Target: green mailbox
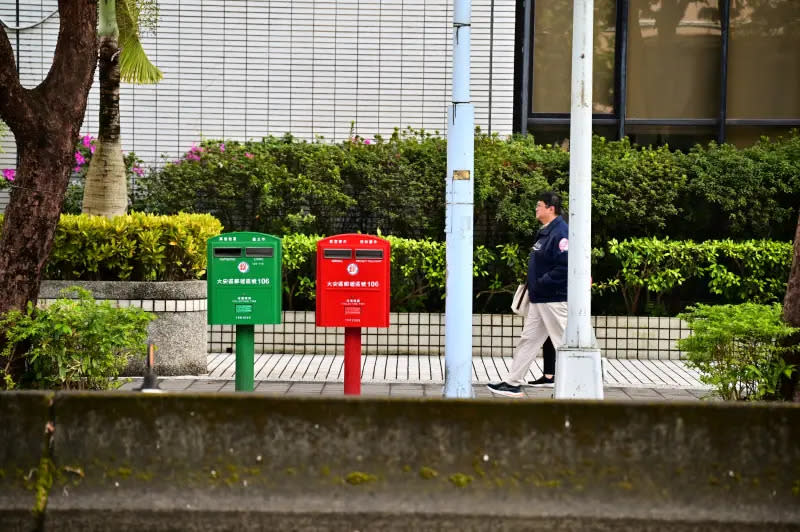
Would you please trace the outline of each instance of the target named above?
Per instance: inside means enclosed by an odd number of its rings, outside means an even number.
[[[254,324],[277,324],[281,322],[281,240],[271,235],[248,232],[238,232],[219,235],[208,240],[207,247],[208,268],[207,273],[208,323],[215,325],[236,325],[236,363],[235,391],[252,391],[254,387]]]
[[[271,235],[247,232],[238,232],[219,235],[208,240],[208,324],[244,325],[249,324],[276,324],[281,322],[281,240]]]

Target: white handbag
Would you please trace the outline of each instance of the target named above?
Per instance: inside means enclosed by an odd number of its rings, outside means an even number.
[[[530,299],[528,296],[528,287],[526,282],[518,286],[512,301],[511,308],[512,312],[523,317],[527,316],[530,304]]]

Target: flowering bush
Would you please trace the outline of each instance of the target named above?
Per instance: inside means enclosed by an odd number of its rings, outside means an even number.
[[[210,140],[192,144],[182,157],[166,163],[163,168],[149,176],[143,183],[144,194],[133,203],[133,209],[163,213],[192,212],[208,212],[220,219],[226,231],[253,230],[276,234],[295,232],[319,233],[328,230],[328,220],[343,216],[352,201],[343,191],[344,185],[339,174],[341,151],[338,147],[323,143],[296,142],[291,136],[281,138],[269,137],[262,140],[245,142]]]
[[[81,211],[84,183],[91,159],[96,150],[97,138],[87,134],[79,140],[74,153],[74,166],[72,172],[62,211],[69,214],[79,214]],[[141,178],[145,172],[142,166],[143,161],[137,157],[133,151],[123,155],[126,171],[126,178],[129,184],[135,183],[136,179]],[[129,190],[133,191],[135,187],[129,185]]]

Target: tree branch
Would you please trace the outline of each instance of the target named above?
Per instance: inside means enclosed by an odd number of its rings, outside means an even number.
[[[85,86],[88,93],[97,63],[98,44],[97,37],[97,0],[58,0],[60,21],[59,34],[52,66],[45,80],[34,90],[47,100],[50,107],[49,111],[68,112],[74,109],[70,102],[65,101],[63,94],[79,94]],[[82,121],[82,117],[75,117],[79,128]]]
[[[0,24],[0,116],[13,132],[20,126],[20,118],[25,113],[20,111],[28,108],[27,92],[21,84],[16,69],[16,63],[13,50],[4,27]]]

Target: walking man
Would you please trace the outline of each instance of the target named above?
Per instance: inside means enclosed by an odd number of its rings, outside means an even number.
[[[527,284],[531,302],[519,343],[514,354],[511,368],[501,383],[487,385],[489,390],[495,394],[511,397],[522,397],[521,385],[526,384],[525,376],[548,335],[557,349],[563,344],[567,318],[568,226],[562,217],[561,198],[554,192],[545,192],[539,196],[536,206],[536,217],[542,224],[529,257]],[[527,383],[533,386],[554,386],[555,352],[546,350],[543,377]]]

